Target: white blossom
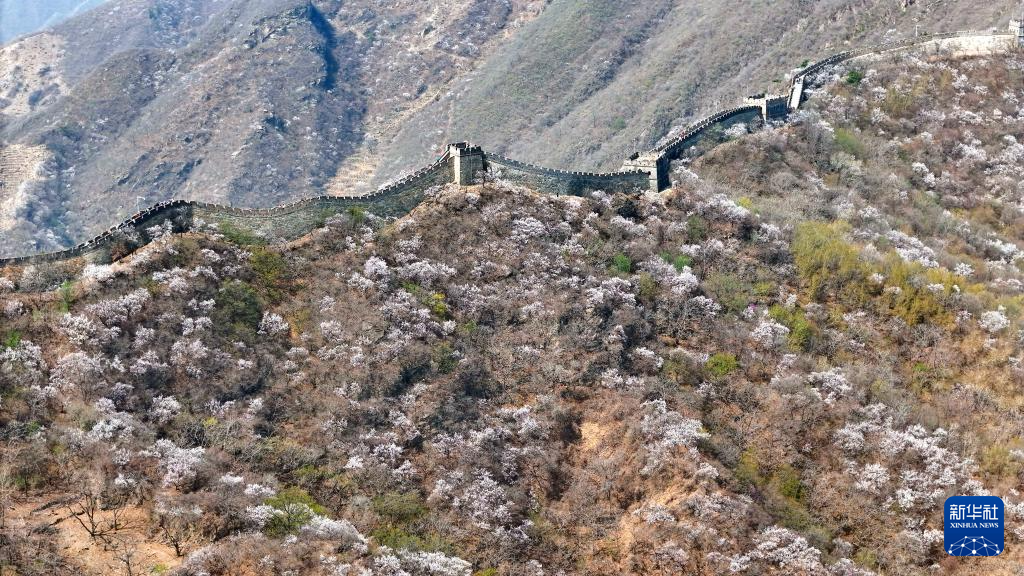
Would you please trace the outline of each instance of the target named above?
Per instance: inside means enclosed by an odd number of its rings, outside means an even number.
[[[987,311],[982,313],[978,323],[982,329],[992,334],[1000,332],[1009,326],[1009,321],[1005,314],[1005,308],[1001,306],[995,311]]]
[[[282,316],[271,312],[265,312],[259,326],[258,334],[273,336],[289,330],[289,326]]]

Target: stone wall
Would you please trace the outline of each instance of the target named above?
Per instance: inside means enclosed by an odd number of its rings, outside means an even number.
[[[80,258],[85,262],[104,263],[117,259],[150,242],[154,236],[147,231],[152,227],[161,226],[178,233],[192,230],[212,224],[236,232],[261,238],[290,240],[305,234],[322,223],[328,217],[354,207],[362,208],[382,216],[402,216],[421,203],[428,189],[452,182],[453,177],[450,157],[446,154],[432,165],[380,189],[372,194],[360,197],[343,197],[323,196],[301,200],[290,204],[268,209],[247,209],[195,201],[176,200],[160,203],[134,215],[117,226],[112,227],[96,237],[69,249],[57,252],[20,257],[0,259],[0,266],[45,263]]]
[[[702,138],[712,128],[725,128],[741,122],[756,122],[761,116],[763,109],[759,106],[743,106],[716,113],[690,126],[679,135],[656,149],[661,156],[671,160],[681,157],[685,151],[700,143]]]
[[[270,240],[293,240],[322,225],[327,218],[353,208],[360,208],[379,216],[398,217],[408,213],[422,202],[426,192],[433,187],[449,184],[453,179],[451,162],[447,155],[432,165],[366,196],[352,197],[320,196],[269,209],[243,209],[204,203],[194,203],[193,227],[203,224],[214,224],[223,229],[232,230]]]
[[[961,31],[948,33],[929,34],[909,39],[876,45],[854,50],[837,53],[804,68],[793,78],[790,103],[792,109],[797,108],[806,98],[805,90],[821,72],[843,62],[863,57],[912,48],[934,53],[955,56],[974,56],[1005,52],[1019,46],[1020,42],[1015,34],[997,34],[975,31]]]
[[[806,97],[805,88],[820,80],[820,73],[835,65],[858,57],[915,47],[955,54],[984,54],[1012,49],[1020,45],[1017,34],[994,34],[969,31],[931,35],[839,53],[806,67],[794,77],[789,96],[760,95],[748,101],[746,105],[722,111],[696,122],[658,148],[630,157],[621,172],[605,173],[562,171],[519,162],[464,143],[450,145],[445,154],[433,164],[367,195],[350,197],[320,196],[269,209],[245,209],[199,202],[178,200],[161,203],[137,214],[93,239],[65,251],[0,260],[0,265],[46,263],[78,258],[94,262],[110,262],[151,241],[150,227],[159,226],[180,232],[211,224],[242,233],[269,239],[294,239],[321,225],[327,217],[358,206],[381,216],[398,217],[408,213],[420,203],[429,189],[452,183],[463,185],[473,182],[479,174],[506,180],[543,192],[561,195],[584,195],[594,190],[616,193],[633,193],[645,190],[661,190],[670,185],[668,174],[671,161],[679,158],[710,135],[737,123],[784,117],[784,113],[798,108]],[[1018,23],[1015,30],[1024,35],[1024,29]]]
[[[496,154],[485,154],[485,169],[489,177],[498,178],[542,192],[560,195],[573,195],[580,196],[594,190],[599,190],[611,193],[631,193],[650,189],[650,175],[646,172],[638,170],[609,173],[575,172],[550,169],[519,162]]]

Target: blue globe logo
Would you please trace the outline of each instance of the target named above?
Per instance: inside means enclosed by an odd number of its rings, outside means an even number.
[[[1001,554],[1000,546],[994,542],[986,538],[978,536],[979,537],[965,537],[948,546],[947,553],[953,556],[995,556]]]

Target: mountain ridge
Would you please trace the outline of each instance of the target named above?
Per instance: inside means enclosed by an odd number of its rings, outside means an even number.
[[[0,199],[0,211],[17,215],[0,239],[4,253],[58,249],[99,231],[98,223],[124,219],[144,204],[180,197],[258,207],[321,194],[361,195],[436,157],[440,141],[476,141],[497,153],[541,165],[572,166],[591,171],[617,169],[624,157],[655,144],[661,135],[730,94],[730,100],[778,72],[841,35],[841,28],[812,41],[788,8],[744,5],[756,26],[716,4],[684,7],[666,0],[619,12],[614,3],[561,0],[548,4],[524,0],[505,5],[474,0],[428,10],[405,1],[384,7],[366,2],[271,0],[209,3],[192,0],[119,0],[61,25],[32,42],[53,42],[56,63],[40,81],[18,93],[20,113],[0,102],[0,142],[16,156],[20,146],[45,146],[52,157],[38,166],[32,179],[8,183],[7,189],[24,191]],[[833,15],[837,21],[941,22],[952,17],[909,2],[904,13],[866,1],[857,10],[822,4],[816,9]],[[322,40],[309,6],[335,29],[336,84],[327,80]],[[765,25],[794,44],[813,44],[800,52],[770,46],[757,27]],[[964,23],[996,22],[1002,5],[997,2],[964,16]],[[609,47],[595,47],[598,38],[571,23],[581,19],[595,24]],[[26,51],[16,44],[5,48],[16,64]],[[521,89],[501,78],[534,78]],[[506,74],[512,62],[529,69]],[[701,63],[693,69],[679,62],[688,60]]]
[[[928,45],[942,51],[941,43],[951,41],[944,51],[986,52],[1013,49],[1008,45],[1024,44],[1024,27],[1011,28],[1009,33],[980,35],[973,31],[939,33],[908,40],[841,52],[808,65],[793,77],[790,94],[781,96],[761,95],[761,121],[778,120],[797,110],[806,97],[807,81],[827,68],[861,56],[917,48]],[[498,163],[497,176],[506,177],[501,168],[539,172],[555,178],[571,182],[597,176],[586,181],[585,188],[613,193],[622,189],[622,184],[615,178],[620,175],[648,174],[650,188],[657,192],[670,184],[666,172],[671,162],[679,158],[686,144],[692,147],[704,132],[721,124],[720,130],[727,127],[737,115],[759,110],[749,105],[716,113],[690,127],[637,160],[637,155],[632,156],[618,173],[593,173],[540,167],[493,155]],[[125,254],[133,244],[137,247],[146,244],[146,229],[158,222],[167,222],[179,231],[194,228],[193,216],[182,219],[180,209],[197,207],[214,211],[205,213],[205,218],[216,217],[216,210],[244,214],[246,210],[213,203],[180,200],[161,203],[139,212],[95,237],[62,251],[32,256],[19,256],[0,259],[0,265],[53,261],[93,253],[102,260],[113,254]],[[363,206],[363,202],[405,192],[409,187],[421,195],[437,183],[433,175],[440,166],[466,150],[467,144],[449,145],[444,155],[432,164],[368,194],[335,198],[334,204],[342,207]],[[288,212],[298,207],[315,205],[317,210],[340,210],[332,205],[331,196],[317,196],[263,210],[250,210],[251,214],[266,217]],[[451,181],[461,185],[471,183],[475,177],[476,168],[464,174],[453,168]],[[488,159],[491,155],[480,151],[479,167],[486,173],[496,172]],[[547,188],[545,180],[529,180],[534,189],[560,193],[560,187]],[[787,101],[784,112],[771,112],[768,102],[774,99]],[[384,202],[382,214],[391,214],[395,211]],[[315,9],[310,3],[307,13],[312,17]],[[579,187],[583,183],[573,183],[567,189]],[[140,244],[127,238],[142,238]],[[330,68],[330,62],[325,59],[325,67]],[[165,211],[173,212],[170,216],[163,215]],[[325,71],[325,81],[331,74]]]

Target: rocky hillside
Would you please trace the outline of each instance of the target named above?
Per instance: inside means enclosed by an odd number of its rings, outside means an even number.
[[[910,55],[855,63],[817,96],[819,105],[790,122],[751,134],[732,128],[729,142],[695,162],[676,165],[674,189],[662,194],[554,198],[498,181],[475,187],[443,187],[405,218],[390,221],[356,210],[330,218],[310,235],[287,245],[265,246],[231,228],[164,238],[112,266],[59,265],[2,270],[0,384],[0,570],[13,566],[16,574],[371,574],[375,575],[710,574],[843,575],[1017,574],[1024,565],[1022,298],[1020,204],[1024,131],[1024,58],[1020,55],[931,61]],[[1007,548],[999,558],[953,559],[943,553],[941,502],[953,494],[998,494],[1007,502]]]
[[[784,84],[786,72],[800,63],[846,46],[930,30],[1005,26],[1014,1],[933,3],[881,0],[768,3],[660,0],[626,5],[613,1],[541,0],[429,2],[417,1],[341,0],[114,0],[57,28],[0,48],[0,255],[12,255],[66,246],[99,232],[142,206],[177,196],[259,207],[313,194],[358,194],[431,161],[445,141],[473,140],[493,150],[545,165],[577,169],[616,169],[628,153],[651,146],[673,126],[733,98]]]
[[[9,253],[62,244],[100,230],[147,204],[172,197],[211,199],[242,205],[264,206],[323,192],[364,140],[369,125],[401,113],[431,86],[442,86],[480,53],[480,47],[535,11],[534,2],[502,3],[463,1],[426,11],[420,2],[311,3],[295,0],[236,1],[232,2],[123,0],[2,49],[0,78],[3,149],[11,164],[30,163],[32,178],[5,181],[0,206],[17,216],[14,228],[5,228],[2,251]],[[45,161],[22,157],[15,144],[46,151]]]

